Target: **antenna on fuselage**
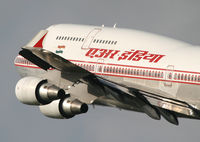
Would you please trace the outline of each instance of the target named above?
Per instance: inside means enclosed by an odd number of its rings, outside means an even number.
[[[113,26],[113,28],[116,28],[117,24],[116,22]]]

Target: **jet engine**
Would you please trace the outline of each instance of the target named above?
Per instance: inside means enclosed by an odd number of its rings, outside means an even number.
[[[43,105],[39,106],[40,110],[45,116],[53,118],[62,119],[66,118],[68,119],[73,117],[78,114],[85,113],[88,111],[88,105],[84,103],[83,103],[77,99],[74,99],[65,97],[59,100],[56,100],[50,103],[51,104]]]
[[[54,100],[58,99],[65,95],[65,91],[62,89],[52,84],[47,82],[47,80],[43,80],[39,78],[33,77],[24,77],[17,82],[15,90],[16,96],[20,102],[25,103],[23,104],[34,105],[47,104],[53,101]]]

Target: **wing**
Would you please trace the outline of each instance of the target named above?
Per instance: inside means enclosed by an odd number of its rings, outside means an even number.
[[[89,85],[94,87],[99,88],[104,92],[102,96],[98,96],[98,98],[93,103],[104,105],[113,106],[137,111],[144,112],[149,116],[154,119],[160,119],[160,114],[168,121],[173,124],[178,125],[177,117],[190,117],[199,118],[199,111],[190,105],[185,102],[183,102],[176,100],[164,97],[158,94],[139,87],[130,88],[122,84],[118,84],[105,79],[94,74],[88,71],[57,55],[51,52],[41,48],[23,47],[19,54],[28,60],[37,65],[42,69],[46,70],[50,68],[54,68],[61,72],[63,78],[69,81],[74,82],[81,81],[85,82]],[[91,94],[93,89],[88,89]],[[105,99],[105,96],[108,96],[106,97],[111,99]]]
[[[93,74],[82,68],[61,57],[51,52],[41,48],[37,48],[27,47],[26,48],[22,48],[22,50],[18,53],[33,63],[37,65],[41,68],[45,70],[49,69],[50,68],[54,68],[62,72],[62,77],[72,82],[75,82],[84,77],[90,75],[92,76]]]
[[[178,121],[177,117],[194,118],[200,118],[199,111],[191,105],[185,102],[165,97],[158,95],[158,93],[153,93],[150,91],[142,90],[141,87],[130,88],[117,84],[115,84],[105,79],[101,78],[100,77],[100,82],[102,82],[107,90],[113,95],[115,99],[121,102],[139,107],[140,111],[144,112],[149,116],[154,119],[160,119],[160,115],[161,115],[169,122],[173,124],[178,125]],[[101,104],[103,102],[97,102]],[[135,110],[138,111],[138,109]]]

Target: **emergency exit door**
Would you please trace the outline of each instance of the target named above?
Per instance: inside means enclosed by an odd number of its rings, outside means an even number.
[[[94,28],[93,30],[89,32],[89,33],[85,39],[85,40],[81,48],[84,49],[89,49],[92,42],[95,37],[101,30],[101,28]]]
[[[167,69],[165,73],[165,80],[167,81],[164,82],[164,86],[172,87],[173,83],[172,82],[173,77],[174,67],[173,65],[169,65],[168,64]]]

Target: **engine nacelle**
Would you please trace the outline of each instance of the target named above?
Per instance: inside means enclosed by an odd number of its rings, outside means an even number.
[[[88,111],[88,105],[84,103],[83,103],[77,99],[65,98],[60,99],[62,100],[56,100],[50,103],[50,104],[39,106],[40,110],[45,116],[53,118],[62,119],[66,118],[68,119],[73,117],[78,114],[85,113]]]
[[[39,78],[33,77],[24,77],[17,82],[15,90],[16,95],[19,101],[25,104],[32,105],[48,104],[49,103],[64,96],[65,95],[65,91],[56,86],[52,84],[47,82],[47,80],[43,80]]]

